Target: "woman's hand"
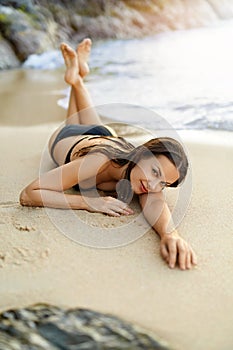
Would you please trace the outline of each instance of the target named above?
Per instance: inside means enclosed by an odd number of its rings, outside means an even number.
[[[121,201],[110,196],[106,196],[108,197],[85,197],[85,201],[87,205],[87,210],[91,211],[92,212],[101,212],[109,215],[118,217],[122,215],[129,215],[134,213],[132,209],[128,207],[129,206],[125,203]]]
[[[176,230],[171,233],[165,234],[164,234],[161,239],[160,251],[162,256],[164,259],[168,264],[170,268],[174,268],[177,262],[182,270],[189,269],[193,266],[191,265],[195,265],[197,264],[197,260],[196,255],[192,248],[191,247],[184,239],[180,237]]]

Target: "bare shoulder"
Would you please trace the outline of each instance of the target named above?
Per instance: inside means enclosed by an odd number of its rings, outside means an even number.
[[[108,156],[100,152],[94,152],[86,155],[82,157],[80,157],[74,160],[67,164],[71,168],[77,169],[82,170],[80,169],[85,169],[86,174],[90,171],[94,176],[93,171],[96,175],[97,172],[108,165],[109,161],[109,160]]]
[[[100,152],[96,152],[91,152],[83,156],[81,156],[73,160],[69,163],[68,164],[72,163],[77,164],[83,163],[85,162],[87,164],[91,163],[92,165],[95,164],[99,164],[103,165],[103,164],[108,162],[109,161],[109,157],[106,155]]]
[[[76,159],[66,164],[59,167],[62,172],[64,178],[64,176],[74,179],[74,177],[77,181],[77,175],[79,181],[82,181],[91,177],[95,176],[100,172],[102,171],[108,166],[109,162],[109,158],[105,155],[99,152],[94,152],[96,153],[90,153],[84,156],[76,158]]]

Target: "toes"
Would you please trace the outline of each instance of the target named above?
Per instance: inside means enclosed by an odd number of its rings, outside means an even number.
[[[63,49],[66,45],[67,44],[63,42],[60,44],[60,48]]]
[[[90,38],[87,38],[83,40],[83,42],[86,47],[90,47],[92,44],[92,42]]]
[[[63,54],[65,52],[66,48],[66,44],[64,43],[63,42],[60,46],[60,48]]]
[[[62,43],[60,46],[61,49],[63,53],[67,53],[69,55],[74,57],[76,54],[74,50],[67,44],[66,43]]]
[[[69,68],[73,67],[78,66],[78,57],[76,53],[69,45],[65,43],[61,43],[60,47],[64,60],[66,67]]]
[[[62,43],[60,46],[61,51],[66,64],[66,66],[69,62],[68,63],[69,59],[69,56],[67,51],[66,44]]]
[[[90,45],[92,44],[92,42],[90,38],[85,38],[85,40],[84,38],[80,44],[81,45],[87,44]]]
[[[91,39],[89,38],[85,38],[78,46],[78,51],[79,49],[83,50],[83,49],[87,51],[91,51],[90,50],[92,43]]]
[[[82,41],[77,47],[77,52],[79,60],[79,64],[80,74],[83,79],[89,72],[89,68],[87,62],[88,61],[91,49],[92,42],[90,38],[86,38],[82,40]]]
[[[69,50],[69,46],[65,43],[61,43],[60,47],[62,51],[63,50],[64,51],[65,50]]]

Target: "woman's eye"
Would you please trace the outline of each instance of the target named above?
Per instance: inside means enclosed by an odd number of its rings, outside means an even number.
[[[157,177],[158,175],[158,171],[156,169],[152,168],[152,173],[156,175]]]

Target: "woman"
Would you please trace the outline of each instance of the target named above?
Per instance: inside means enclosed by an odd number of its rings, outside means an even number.
[[[104,126],[93,106],[88,92],[83,82],[83,78],[89,73],[88,60],[91,48],[91,39],[84,39],[75,51],[65,43],[60,46],[66,66],[65,80],[71,87],[71,91],[66,124],[53,134],[49,142],[49,148],[51,156],[58,167],[42,175],[30,184],[20,194],[20,204],[26,206],[44,206],[56,208],[83,209],[93,212],[101,212],[113,216],[129,215],[134,213],[128,204],[133,194],[138,195],[144,216],[161,238],[161,254],[170,267],[174,268],[177,262],[182,270],[189,269],[196,264],[196,256],[190,245],[183,240],[174,228],[168,230],[171,214],[162,194],[163,188],[167,186],[175,187],[183,181],[187,172],[188,164],[186,156],[181,145],[173,139],[169,138],[154,139],[137,148],[116,135],[109,127]],[[117,199],[110,195],[99,197],[97,190],[101,190],[107,193],[112,192],[117,193]],[[72,187],[78,189],[80,193],[74,194],[63,192]]]

